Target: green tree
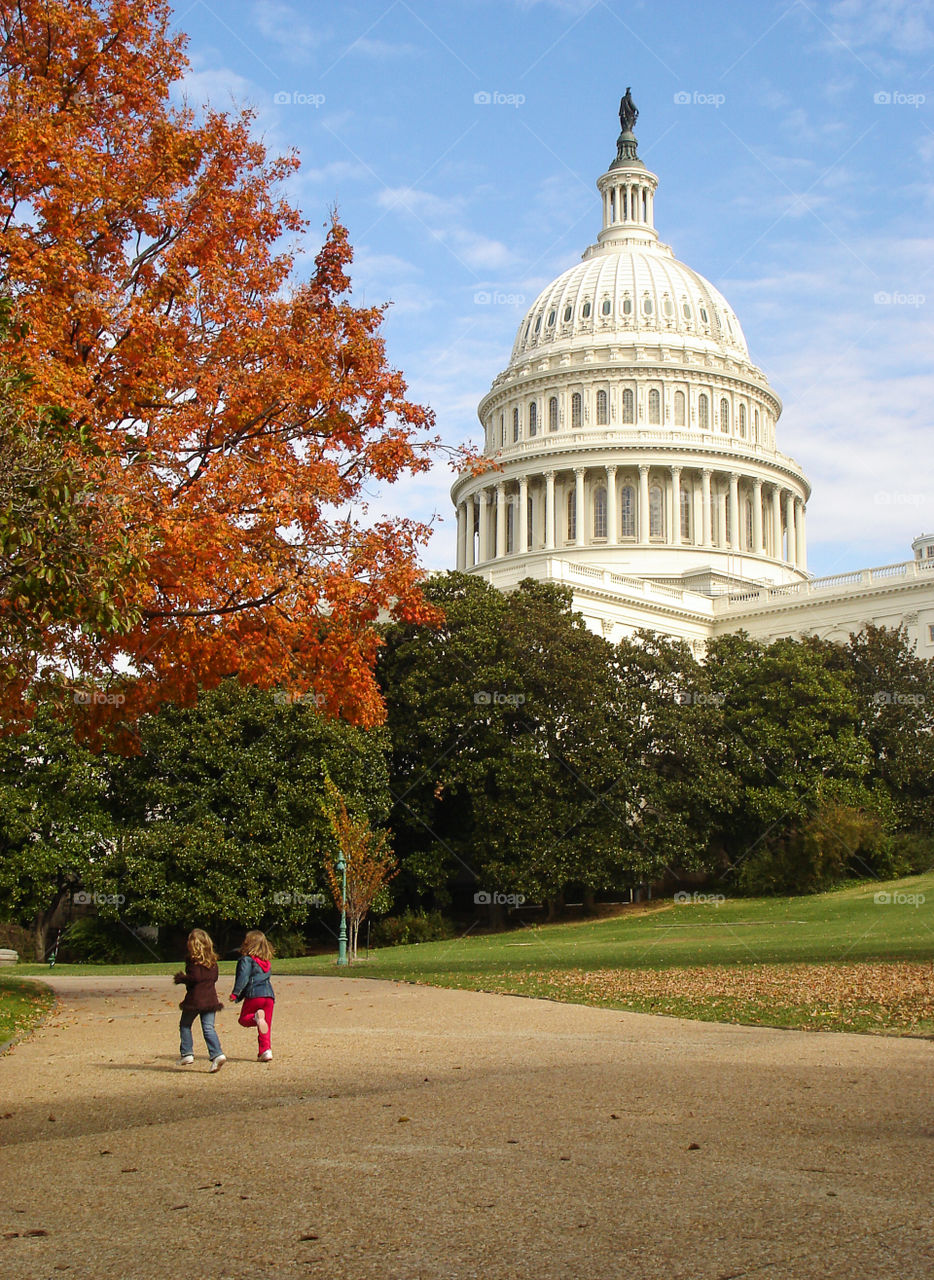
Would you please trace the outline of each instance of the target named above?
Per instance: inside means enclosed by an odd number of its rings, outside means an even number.
[[[724,844],[731,868],[749,886],[762,884],[761,870],[778,851],[798,842],[824,803],[839,800],[852,806],[872,808],[869,745],[860,732],[859,706],[850,673],[842,669],[833,647],[816,639],[782,639],[766,645],[740,634],[718,638],[708,647],[707,666],[712,687],[723,698],[725,765],[737,785],[736,799],[722,812]],[[815,887],[814,873],[803,862],[796,892]],[[856,854],[842,828],[837,835],[842,861]],[[823,865],[831,862],[822,854]]]
[[[0,888],[6,916],[33,929],[37,962],[45,958],[49,925],[58,910],[75,894],[94,886],[97,864],[107,855],[112,828],[108,813],[108,761],[76,743],[69,720],[57,713],[50,699],[39,707],[26,731],[0,737]]]
[[[238,923],[245,926],[299,925],[311,914],[310,900],[326,889],[322,858],[331,838],[321,806],[327,773],[375,823],[383,820],[388,810],[383,730],[362,730],[320,715],[310,700],[243,686],[231,680],[202,695],[194,708],[167,707],[140,720],[137,755],[113,762],[121,832],[101,874],[102,885],[125,885],[127,915],[134,920],[174,925]]]
[[[428,580],[425,599],[445,612],[441,628],[390,627],[378,667],[393,745],[392,784],[396,846],[411,889],[441,893],[450,878],[466,887],[548,900],[555,909],[566,886],[576,883],[591,893],[626,881],[628,873],[622,854],[631,813],[628,755],[621,749],[612,646],[588,631],[565,589],[528,580],[507,596],[469,575],[451,573]]]

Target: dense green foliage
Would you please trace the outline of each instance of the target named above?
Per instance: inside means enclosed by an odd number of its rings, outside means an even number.
[[[441,627],[397,624],[388,627],[377,672],[389,714],[385,728],[366,732],[320,715],[312,704],[227,681],[187,709],[169,705],[139,721],[121,754],[93,753],[80,744],[66,718],[41,703],[27,732],[0,737],[0,885],[7,919],[31,925],[42,955],[49,924],[77,892],[121,927],[153,923],[178,929],[258,926],[279,931],[286,949],[297,952],[310,919],[334,916],[324,868],[332,841],[321,802],[329,775],[361,821],[388,830],[401,871],[384,893],[385,941],[430,936],[433,911],[502,923],[538,902],[553,916],[572,895],[588,904],[647,885],[709,884],[730,894],[816,893],[852,877],[883,878],[926,871],[934,861],[934,664],[916,658],[903,633],[867,628],[842,646],[812,638],[761,643],[738,634],[713,641],[701,663],[688,646],[646,632],[613,646],[587,629],[564,588],[527,581],[506,596],[474,576],[450,573],[428,580],[426,598],[445,614]]]

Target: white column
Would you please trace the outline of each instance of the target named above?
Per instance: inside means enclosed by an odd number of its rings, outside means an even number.
[[[617,485],[616,477],[617,471],[616,466],[606,466],[607,517],[607,541],[609,545],[617,545],[618,541]]]
[[[546,483],[545,526],[545,533],[544,544],[546,550],[554,550],[555,546],[555,473],[552,469],[545,473]]]
[[[772,557],[777,560],[782,560],[782,527],[780,493],[778,485],[773,485],[771,496],[772,518]]]
[[[753,482],[753,552],[758,555],[764,554],[763,528],[763,521],[762,480],[757,478]]]
[[[522,476],[519,481],[519,493],[517,517],[518,521],[518,549],[521,554],[526,554],[528,550],[528,481],[526,476]]]
[[[786,491],[785,500],[785,509],[787,544],[787,553],[786,557],[788,564],[795,566],[796,546],[795,521],[795,501],[794,494],[790,491]]]
[[[475,536],[476,518],[476,505],[474,495],[470,495],[465,499],[466,511],[466,544],[465,549],[466,553],[465,564],[466,569],[472,568],[476,562]]]
[[[456,509],[457,530],[456,555],[456,566],[458,571],[463,572],[466,565],[466,502],[459,502]]]
[[[506,552],[506,506],[505,483],[501,481],[496,484],[496,557],[501,558],[505,556]]]
[[[489,559],[488,498],[488,492],[487,488],[481,488],[477,495],[479,503],[478,526],[478,563],[483,563]]]
[[[740,547],[738,476],[738,474],[731,472],[729,478],[729,516],[730,536],[729,540],[731,550],[738,551]]]
[[[803,500],[798,498],[795,502],[796,553],[796,567],[802,570],[806,569],[807,556],[806,547],[805,514],[806,510]]]
[[[711,468],[702,468],[702,504],[703,512],[702,545],[708,548],[712,546],[712,521]]]
[[[670,541],[673,546],[681,546],[681,495],[680,480],[682,467],[678,466],[671,466],[671,486],[672,516]]]
[[[639,468],[639,504],[638,517],[639,539],[640,543],[649,543],[649,496],[648,477],[649,467],[643,463]]]
[[[585,522],[586,518],[584,480],[586,468],[578,467],[574,469],[575,479],[575,546],[582,547],[585,543]]]

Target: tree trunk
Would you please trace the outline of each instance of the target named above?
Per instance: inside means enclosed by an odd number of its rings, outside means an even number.
[[[558,917],[564,905],[564,894],[563,890],[554,896],[547,899],[547,911],[546,922],[554,922]]]
[[[595,912],[595,891],[591,888],[585,888],[583,895],[583,906],[586,915],[593,915]]]

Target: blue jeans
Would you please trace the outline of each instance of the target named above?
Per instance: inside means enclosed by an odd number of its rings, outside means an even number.
[[[180,1033],[180,1057],[188,1056],[193,1054],[193,1046],[192,1027],[196,1018],[200,1017],[202,1033],[212,1062],[218,1057],[223,1056],[219,1039],[215,1030],[215,1011],[207,1011],[199,1013],[195,1011],[183,1010],[181,1016],[179,1027]]]

